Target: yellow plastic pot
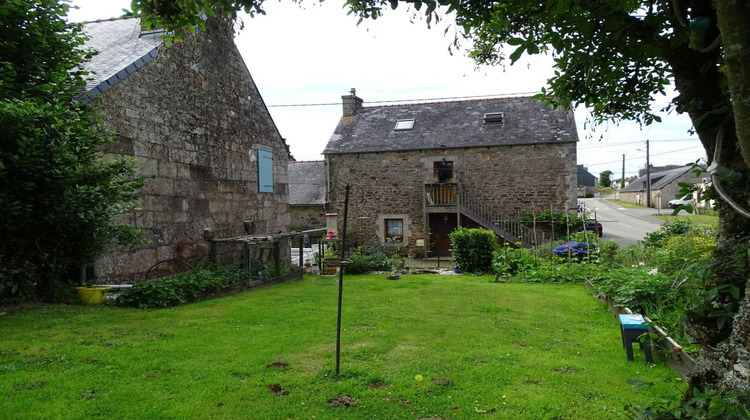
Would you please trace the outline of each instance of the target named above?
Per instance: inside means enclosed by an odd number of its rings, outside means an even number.
[[[106,299],[107,291],[111,288],[108,286],[93,286],[89,287],[86,286],[82,287],[77,287],[76,290],[80,302],[84,304],[93,305],[98,305],[104,303]]]

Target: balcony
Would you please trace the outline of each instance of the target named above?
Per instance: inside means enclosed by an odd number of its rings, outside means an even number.
[[[427,183],[424,185],[425,197],[425,206],[429,208],[449,207],[453,207],[455,212],[455,208],[458,204],[458,183]]]

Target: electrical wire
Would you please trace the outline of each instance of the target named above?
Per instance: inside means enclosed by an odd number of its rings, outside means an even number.
[[[711,174],[713,185],[721,198],[725,201],[737,212],[744,217],[750,219],[750,213],[744,209],[731,198],[726,192],[721,184],[721,180],[717,175]],[[722,145],[722,141],[724,136],[724,125],[722,124],[719,129],[717,136],[716,147],[714,151],[713,162],[719,164],[719,158]]]

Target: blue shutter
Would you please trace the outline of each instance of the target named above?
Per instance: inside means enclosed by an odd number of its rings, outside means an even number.
[[[259,192],[266,192],[273,193],[273,156],[272,152],[262,150],[258,150],[258,170]]]

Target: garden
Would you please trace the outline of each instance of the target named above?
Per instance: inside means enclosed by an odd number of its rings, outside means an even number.
[[[612,304],[647,315],[670,334],[689,355],[695,350],[682,332],[688,310],[700,310],[701,293],[734,294],[740,291],[705,287],[715,247],[715,232],[677,219],[648,235],[642,245],[624,248],[588,232],[574,233],[557,243],[530,249],[499,245],[493,233],[485,230],[460,228],[451,234],[457,275],[420,274],[409,269],[407,259],[398,252],[387,256],[381,248],[361,247],[353,251],[344,281],[340,375],[335,375],[337,276],[312,276],[247,291],[247,275],[240,270],[200,270],[165,279],[141,283],[123,292],[116,300],[99,307],[72,305],[14,306],[1,311],[0,376],[0,417],[11,418],[149,417],[370,418],[669,418],[690,413],[695,417],[748,418],[745,396],[695,392],[690,400],[681,401],[685,387],[678,375],[665,365],[662,353],[656,352],[653,363],[645,363],[643,352],[635,351],[635,362],[626,361],[618,321],[596,297],[608,298]],[[713,308],[718,329],[737,308]]]

